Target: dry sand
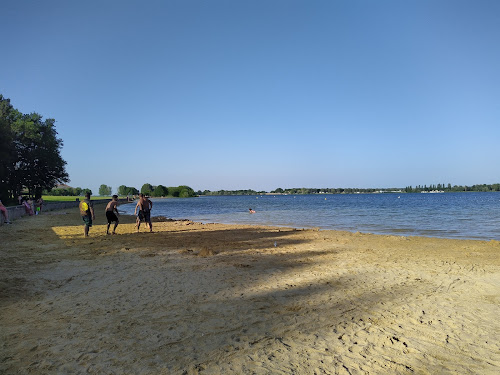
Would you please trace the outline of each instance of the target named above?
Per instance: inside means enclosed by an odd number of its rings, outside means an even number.
[[[216,374],[225,373],[248,374],[500,374],[500,245],[498,241],[470,241],[388,236],[342,232],[234,225],[202,224],[185,221],[154,223],[155,233],[135,233],[132,217],[123,217],[116,236],[105,236],[103,207],[97,207],[98,219],[88,239],[83,238],[83,226],[75,209],[16,220],[13,225],[0,227],[1,248],[0,307],[0,372],[7,374]]]

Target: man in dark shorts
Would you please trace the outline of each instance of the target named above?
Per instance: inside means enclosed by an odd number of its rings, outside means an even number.
[[[137,232],[139,232],[140,225],[143,220],[148,224],[149,224],[150,232],[153,232],[150,214],[153,204],[150,200],[141,193],[139,196],[139,200],[135,208],[134,215],[137,215]],[[139,211],[137,211],[139,207]]]
[[[84,231],[85,237],[88,237],[89,229],[92,225],[92,220],[95,220],[95,216],[93,208],[93,204],[90,200],[90,193],[87,192],[85,195],[85,199],[80,202],[79,206],[80,212],[82,219],[85,224]]]
[[[112,222],[114,221],[115,223],[112,234],[116,234],[116,229],[119,223],[118,216],[119,216],[117,208],[118,201],[118,197],[117,195],[113,195],[112,200],[107,205],[105,210],[107,221],[108,221],[106,234],[109,235],[109,229]]]

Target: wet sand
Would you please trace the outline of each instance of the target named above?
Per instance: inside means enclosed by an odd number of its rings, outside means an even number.
[[[342,232],[237,225],[203,224],[184,221],[154,223],[154,234],[142,226],[141,233],[135,233],[133,218],[124,216],[115,236],[105,234],[104,206],[99,206],[97,224],[90,230],[91,238],[84,238],[81,220],[75,208],[17,220],[13,225],[0,227],[0,373],[11,374],[221,374],[499,374],[500,368],[500,243],[496,241],[474,241],[388,236]]]

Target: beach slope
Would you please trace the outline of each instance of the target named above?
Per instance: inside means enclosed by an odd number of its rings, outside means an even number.
[[[187,221],[155,222],[153,234],[143,228],[136,234],[132,217],[122,217],[116,235],[105,236],[104,207],[97,206],[98,218],[87,239],[83,237],[83,227],[76,208],[19,219],[13,225],[0,227],[0,373],[46,373],[216,374],[499,374],[500,367],[500,243],[496,241],[474,241],[388,236],[343,232],[235,225],[203,224]]]

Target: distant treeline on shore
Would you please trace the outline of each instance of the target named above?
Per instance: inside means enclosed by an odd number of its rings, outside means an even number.
[[[458,185],[444,184],[417,186],[416,187],[408,186],[404,188],[290,188],[286,189],[278,188],[270,192],[262,191],[257,191],[249,189],[245,190],[224,190],[214,191],[206,190],[197,192],[198,195],[214,196],[225,195],[254,195],[277,194],[297,195],[304,194],[340,194],[395,193],[410,193],[433,192],[483,192],[500,191],[500,183],[496,184],[487,184],[467,186]]]
[[[154,186],[146,182],[141,188],[140,194],[141,193],[147,196],[158,197],[178,197],[182,198],[193,197],[197,195],[191,187],[184,185],[179,186],[175,187],[168,187],[161,185]],[[123,185],[118,188],[119,195],[121,190],[125,191],[126,187]],[[129,194],[122,194],[125,195],[131,195]]]
[[[78,187],[75,188],[67,186],[63,186],[65,187],[58,187],[51,189],[45,190],[43,191],[43,195],[54,196],[84,196],[87,192],[91,194],[92,195],[93,194],[91,189]]]
[[[117,190],[117,194],[122,197],[129,196],[131,197],[142,193],[147,196],[156,197],[193,197],[197,195],[191,187],[185,185],[174,187],[167,187],[162,185],[154,186],[148,183],[147,183],[142,186],[140,191],[134,187],[129,187],[124,185],[120,185]],[[65,185],[44,191],[44,195],[57,196],[82,196],[86,193],[94,194],[89,188],[83,189],[79,187],[75,188]],[[101,196],[111,196],[112,192],[112,187],[101,183],[98,194]]]
[[[415,187],[409,186],[404,189],[404,192],[411,193],[429,192],[433,191],[452,192],[483,192],[500,191],[500,183],[496,184],[482,184],[469,186],[457,185],[452,186],[451,184],[444,185],[446,184],[428,185],[430,186],[425,185],[423,186],[419,185]]]
[[[215,191],[205,190],[194,191],[191,187],[183,185],[175,187],[167,187],[163,185],[154,186],[146,182],[140,189],[123,185],[118,187],[117,192],[118,196],[133,196],[142,193],[148,196],[155,197],[185,197],[206,196],[239,195],[264,195],[268,194],[285,195],[328,194],[359,194],[382,193],[410,193],[433,192],[483,192],[500,191],[500,183],[496,184],[484,184],[468,186],[447,184],[408,186],[404,188],[289,188],[285,189],[279,188],[269,192],[265,191],[256,191],[251,189],[239,190],[221,190]],[[88,191],[92,194],[91,189],[73,188],[67,186],[63,188],[57,188],[44,192],[48,195],[63,196],[69,195],[79,196]],[[99,189],[99,195],[106,196],[111,195],[112,187],[105,185],[101,185]]]

